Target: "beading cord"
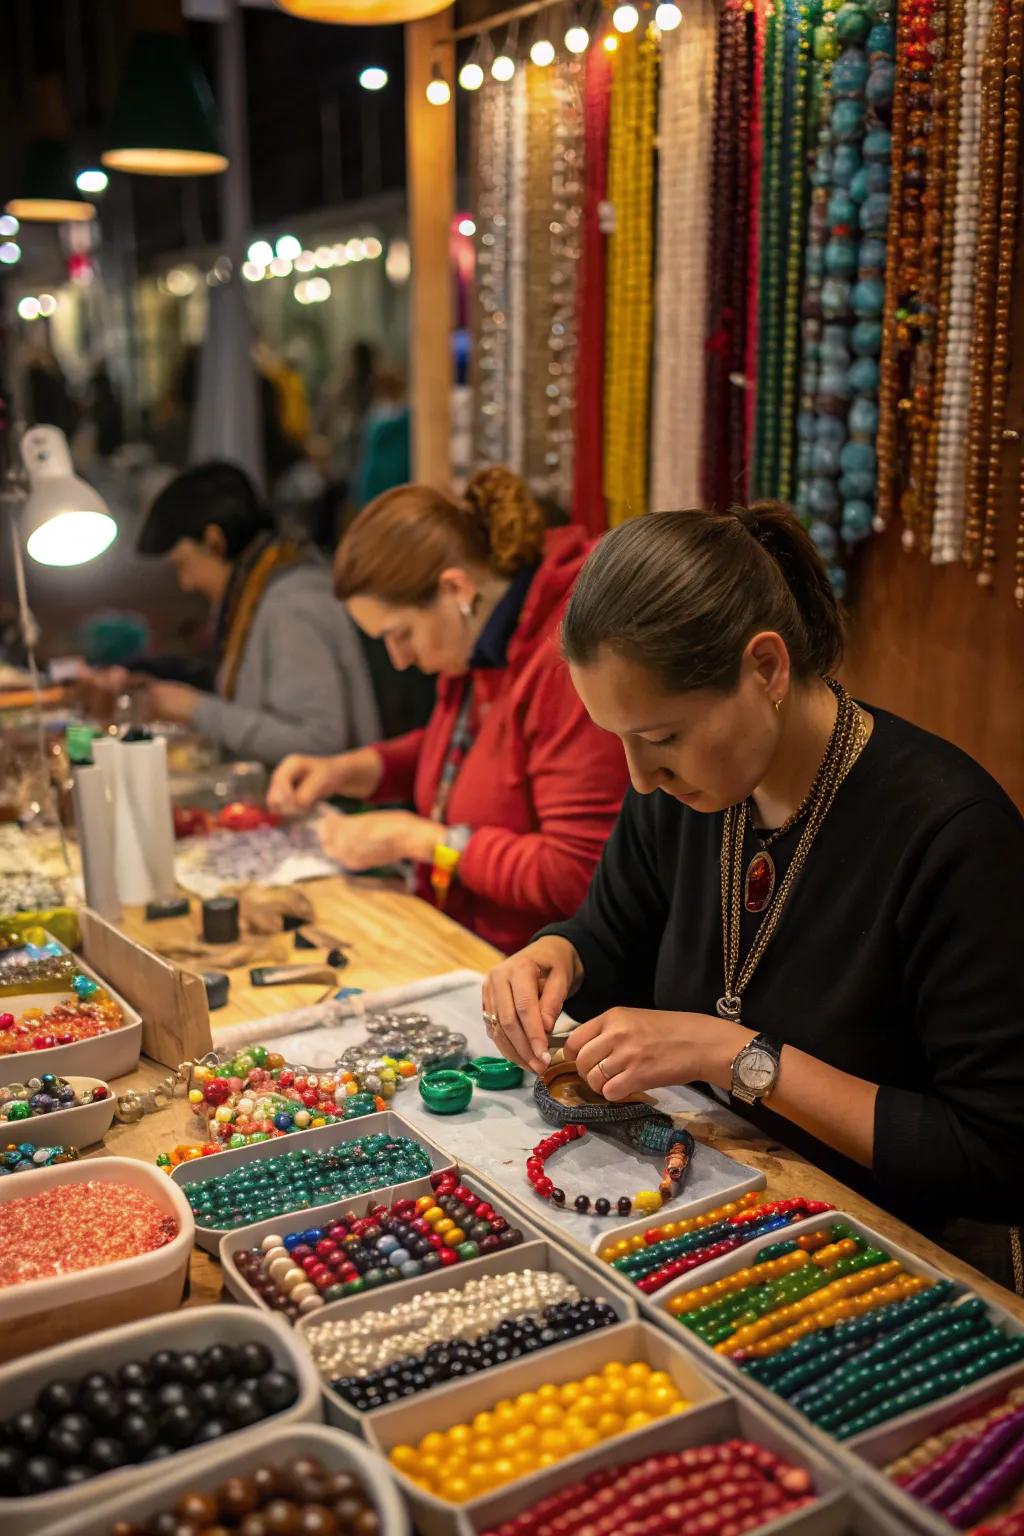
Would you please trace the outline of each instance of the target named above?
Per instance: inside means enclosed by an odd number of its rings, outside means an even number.
[[[601,227],[601,210],[606,198],[611,67],[611,57],[603,48],[593,47],[586,56],[583,92],[583,197],[581,251],[576,315],[578,340],[576,390],[573,506],[574,520],[597,536],[607,527],[603,485],[603,428],[605,337],[605,242]]]
[[[979,189],[978,233],[976,243],[970,355],[970,391],[968,409],[966,512],[963,558],[969,568],[975,568],[979,559],[987,488],[988,458],[986,448],[988,439],[992,353],[992,334],[1001,172],[1003,62],[1008,38],[1008,0],[994,0],[991,22],[983,53],[978,175]]]
[[[554,71],[531,63],[524,66],[526,107],[524,179],[525,247],[530,256],[523,269],[523,400],[524,404],[522,472],[536,492],[546,492],[548,350],[552,275],[550,236],[555,114]]]
[[[932,558],[935,563],[949,563],[960,559],[963,551],[966,485],[966,451],[970,374],[971,332],[979,206],[978,167],[982,110],[981,65],[992,17],[992,0],[980,0],[968,5],[961,0],[957,7],[962,18],[963,34],[953,238],[945,358],[939,416],[935,512],[933,524]]]
[[[577,58],[557,61],[552,70],[555,102],[554,134],[551,179],[551,217],[549,227],[550,289],[547,337],[546,419],[544,469],[546,489],[564,509],[572,506],[574,462],[574,425],[579,337],[577,325],[577,283],[580,266],[583,195],[583,113],[582,90],[584,64]]]
[[[624,35],[614,56],[608,186],[613,222],[609,243],[607,282],[604,481],[610,522],[613,526],[647,510],[649,377],[650,368],[654,137],[658,46],[651,36]]]
[[[505,87],[487,78],[474,101],[476,158],[478,246],[476,274],[476,408],[474,424],[474,461],[500,464],[508,459],[509,436],[509,295],[508,272],[509,202],[509,162],[511,139],[511,99]]]
[[[527,223],[527,87],[525,71],[519,69],[512,81],[504,87],[511,96],[511,118],[509,156],[509,309],[508,464],[519,473],[523,472],[525,455],[525,413],[524,409],[526,368],[526,269],[530,258]]]
[[[815,12],[809,5],[802,3],[794,7],[794,50],[791,99],[787,116],[790,123],[789,174],[790,186],[781,319],[781,370],[779,409],[776,429],[777,483],[778,495],[787,502],[792,498],[794,478],[794,437],[797,388],[803,257],[806,226],[808,179],[808,126],[810,109],[812,35]]]
[[[711,0],[693,0],[684,10],[681,24],[662,38],[659,91],[658,132],[659,156],[655,355],[653,404],[651,509],[668,510],[699,504],[703,410],[704,320],[707,292],[708,216],[710,188],[707,168],[710,150],[715,36],[715,7]]]
[[[991,399],[989,422],[987,483],[977,583],[982,587],[991,587],[994,577],[1001,488],[1001,460],[1006,431],[1006,412],[1011,355],[1010,318],[1019,203],[1021,101],[1022,97],[1022,63],[1024,59],[1024,0],[1010,0],[1003,70],[1000,194],[992,350]]]

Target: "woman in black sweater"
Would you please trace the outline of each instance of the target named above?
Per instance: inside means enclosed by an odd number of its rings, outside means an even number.
[[[642,1090],[692,1081],[711,1085],[763,1128],[1024,1294],[1020,1247],[1024,1153],[1024,1008],[1019,977],[1023,954],[1024,824],[1013,804],[980,766],[953,746],[883,711],[857,704],[830,677],[841,655],[841,621],[822,566],[807,536],[785,509],[763,505],[722,514],[688,512],[648,515],[610,533],[585,565],[566,615],[562,641],[577,689],[594,721],[623,740],[633,785],[583,904],[574,919],[552,926],[490,974],[484,986],[484,1013],[497,1047],[538,1071],[548,1062],[547,1036],[564,1003],[581,1024],[566,1048],[592,1087],[614,1102]]]

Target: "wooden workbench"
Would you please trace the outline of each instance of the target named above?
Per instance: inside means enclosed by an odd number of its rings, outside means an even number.
[[[341,975],[345,984],[368,992],[460,968],[486,970],[495,958],[495,951],[430,906],[401,891],[365,882],[330,878],[303,887],[316,907],[316,924],[351,945],[349,966]],[[714,1117],[690,1123],[695,1135],[765,1172],[769,1196],[805,1195],[832,1203],[1024,1319],[1024,1302],[786,1148],[770,1141],[752,1126],[716,1107]],[[170,1107],[131,1126],[114,1125],[107,1137],[106,1152],[150,1161],[179,1142],[195,1139],[194,1122],[187,1102],[177,1098]],[[218,1027],[310,1005],[323,991],[323,985],[253,989],[245,970],[232,973],[230,1005],[212,1015],[215,1045]],[[220,1298],[220,1266],[197,1248],[192,1259],[190,1304],[204,1304]],[[149,925],[139,913],[128,913],[120,926],[141,944],[153,943],[155,935],[185,937],[189,932],[187,918]],[[144,1061],[135,1075],[117,1081],[117,1089],[151,1086],[164,1071]],[[300,949],[292,958],[316,960],[317,952]]]

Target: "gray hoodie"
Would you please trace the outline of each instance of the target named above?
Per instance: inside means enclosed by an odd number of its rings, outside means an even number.
[[[290,753],[333,754],[376,741],[380,734],[379,717],[361,644],[346,610],[333,594],[330,572],[322,562],[311,562],[283,567],[270,581],[256,609],[239,667],[233,701],[205,693],[193,717],[196,729],[231,757],[255,759],[271,767]]]

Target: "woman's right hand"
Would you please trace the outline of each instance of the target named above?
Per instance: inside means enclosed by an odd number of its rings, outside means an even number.
[[[548,1039],[566,1000],[577,991],[583,980],[583,968],[578,953],[567,939],[545,935],[495,967],[485,979],[482,992],[484,1013],[497,1017],[497,1025],[488,1025],[488,1031],[497,1049],[507,1058],[539,1074],[550,1062]]]
[[[365,799],[372,795],[380,782],[383,772],[383,762],[374,748],[366,747],[332,757],[323,757],[293,754],[285,758],[273,774],[267,796],[268,808],[276,814],[291,815],[310,809],[313,805],[332,796],[347,796],[354,799]]]

